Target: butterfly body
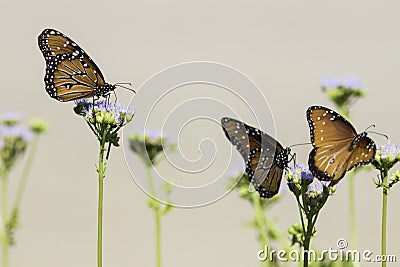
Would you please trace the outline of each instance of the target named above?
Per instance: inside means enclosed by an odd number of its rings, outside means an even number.
[[[366,132],[357,133],[353,126],[343,117],[339,114],[327,108],[319,106],[313,106],[308,108],[307,113],[307,118],[310,129],[310,135],[313,148],[309,156],[309,167],[314,176],[320,180],[331,181],[331,185],[338,183],[344,176],[347,171],[359,166],[369,164],[375,156],[376,146],[373,140],[368,137]]]
[[[284,148],[283,150],[278,151],[275,153],[275,157],[274,159],[275,163],[279,168],[284,169],[288,167],[289,160],[289,156],[291,152],[291,150],[288,146],[288,148]]]
[[[278,193],[284,169],[288,167],[290,151],[290,148],[283,148],[281,144],[272,137],[256,128],[250,126],[240,121],[226,117],[221,120],[222,127],[226,136],[239,152],[242,156],[245,162],[246,167],[245,171],[248,175],[250,181],[259,193],[262,198],[270,198]]]
[[[349,151],[351,151],[355,149],[360,141],[361,140],[366,137],[367,137],[367,133],[366,132],[362,132],[362,133],[356,135],[353,139],[349,148]]]
[[[38,36],[38,44],[46,62],[46,73],[44,78],[45,88],[49,95],[59,101],[70,101],[83,98],[100,97],[107,97],[111,92],[115,90],[115,85],[106,83],[103,75],[100,70],[91,58],[87,55],[85,51],[81,48],[71,39],[57,30],[50,29],[46,29]]]

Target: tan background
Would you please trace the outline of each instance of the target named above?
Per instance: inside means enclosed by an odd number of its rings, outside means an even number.
[[[310,1],[120,1],[0,1],[1,47],[0,51],[1,99],[1,111],[13,110],[22,112],[27,117],[43,117],[51,122],[51,132],[42,138],[28,185],[21,212],[21,228],[17,234],[17,246],[11,249],[11,266],[96,266],[96,219],[97,183],[94,165],[97,159],[97,143],[83,121],[72,113],[72,104],[58,102],[49,98],[44,89],[44,61],[37,46],[37,36],[45,27],[53,27],[69,35],[87,51],[101,68],[109,82],[130,81],[137,87],[153,74],[171,65],[193,60],[203,60],[220,62],[237,68],[254,80],[266,95],[274,114],[278,139],[285,145],[307,141],[309,137],[304,113],[308,106],[314,104],[330,105],[319,89],[319,81],[323,75],[357,75],[364,83],[368,96],[353,107],[353,120],[357,129],[361,130],[372,124],[377,124],[376,130],[388,134],[393,142],[400,143],[398,120],[400,55],[398,1],[336,1],[332,2]],[[233,193],[214,204],[200,209],[175,209],[163,220],[163,266],[257,266],[256,252],[259,248],[253,231],[243,227],[243,223],[251,218],[252,212],[247,204]],[[154,248],[153,215],[146,206],[145,195],[132,180],[125,166],[122,149],[113,149],[105,184],[104,266],[154,266]],[[356,179],[357,222],[359,247],[379,253],[381,197],[370,180],[377,176],[375,172],[361,173]],[[347,181],[339,183],[338,191],[322,211],[317,225],[318,237],[312,241],[319,248],[336,247],[337,238],[349,238],[347,203]],[[388,229],[388,252],[400,256],[400,239],[397,227],[400,216],[399,199],[399,188],[394,188],[389,196]],[[286,194],[283,199],[267,216],[278,220],[283,231],[299,218],[293,197]],[[304,161],[309,148],[298,148],[299,161]],[[131,94],[118,90],[119,100],[128,99]],[[372,136],[379,145],[386,141],[380,136]],[[13,179],[19,177],[20,169],[11,174]],[[137,108],[151,103],[134,103]]]

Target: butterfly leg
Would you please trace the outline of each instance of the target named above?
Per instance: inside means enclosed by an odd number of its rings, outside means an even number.
[[[288,162],[294,161],[293,162],[295,168],[296,165],[296,153],[292,153],[294,154],[291,154],[291,157]]]
[[[94,105],[95,102],[98,98],[96,100],[95,96],[93,96],[92,101],[92,103],[89,102],[90,105],[91,103],[92,107],[92,116],[94,119],[96,124],[96,118],[95,114]]]
[[[105,101],[107,105],[110,103],[110,94],[108,93],[102,96],[106,99]]]
[[[117,95],[115,91],[113,91],[114,95],[115,95],[115,99],[114,104],[116,104],[117,100]]]

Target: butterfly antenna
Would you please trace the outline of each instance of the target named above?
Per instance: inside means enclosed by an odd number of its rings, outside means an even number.
[[[303,143],[295,144],[288,147],[291,148],[296,146],[307,145],[312,144],[313,143],[307,142],[307,143]]]
[[[389,140],[388,136],[382,133],[377,132],[373,131],[369,131],[367,130],[376,126],[374,125],[372,125],[368,127],[364,132],[372,133],[383,136],[384,137],[388,140]]]
[[[127,85],[132,86],[132,84],[130,83],[115,83],[117,84],[113,84],[118,87],[119,87],[132,91],[136,94],[136,91],[133,89],[122,85]]]
[[[369,133],[372,133],[383,136],[384,137],[388,140],[389,140],[388,136],[382,133],[377,132],[373,131],[369,131]]]
[[[368,129],[376,127],[373,123],[372,125],[369,126],[363,131],[366,132],[368,131]]]

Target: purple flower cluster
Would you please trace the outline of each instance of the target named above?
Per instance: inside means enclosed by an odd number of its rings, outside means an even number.
[[[27,142],[31,141],[33,137],[33,135],[29,130],[22,126],[18,125],[7,126],[5,125],[0,125],[0,136],[3,141],[6,138],[13,138],[11,137],[20,138]]]
[[[309,166],[307,166],[303,164],[297,164],[293,167],[290,167],[289,169],[293,174],[293,176],[297,178],[302,180],[306,180],[312,182],[314,179],[314,177],[308,167]]]
[[[294,190],[297,192],[294,188],[294,186],[299,188],[303,186],[307,186],[307,190],[306,193],[309,197],[313,198],[322,195],[324,191],[324,188],[328,187],[329,182],[319,181],[318,179],[314,179],[313,175],[307,166],[303,164],[297,164],[293,167],[289,167],[289,173],[287,177],[290,177],[288,185]]]
[[[363,87],[362,83],[357,77],[353,76],[348,76],[340,78],[338,78],[331,76],[327,76],[322,79],[321,83],[321,87],[328,89],[341,87],[355,89],[362,89]]]
[[[322,194],[325,186],[326,187],[328,186],[324,184],[324,183],[316,179],[312,182],[312,183],[308,185],[308,189],[306,193],[310,196],[315,195],[317,196]]]
[[[379,150],[381,159],[391,158],[395,158],[400,157],[400,150],[397,146],[393,144],[389,141],[386,145],[382,145],[380,149]]]
[[[21,114],[16,112],[9,111],[5,113],[4,113],[2,117],[2,121],[5,122],[17,122],[21,121],[22,117],[22,115]]]
[[[135,110],[129,107],[118,104],[109,103],[108,101],[96,101],[93,103],[85,99],[81,100],[75,101],[76,107],[79,107],[81,115],[84,115],[86,119],[91,119],[95,116],[106,113],[114,119],[114,123],[118,125],[126,124],[127,122],[131,121],[135,113]]]

